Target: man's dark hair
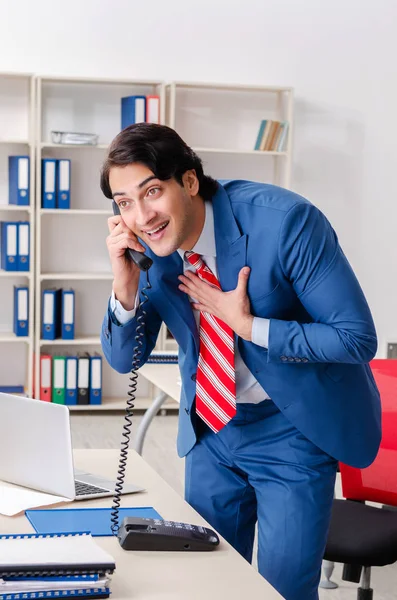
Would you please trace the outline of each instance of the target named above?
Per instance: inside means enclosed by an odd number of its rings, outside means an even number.
[[[186,171],[194,169],[199,183],[199,194],[205,200],[211,200],[217,189],[218,183],[212,178],[204,174],[201,160],[197,155],[182,139],[173,129],[163,125],[140,123],[128,127],[121,131],[112,142],[106,159],[102,167],[100,185],[102,191],[107,198],[112,198],[112,192],[109,185],[109,174],[112,167],[120,167],[135,163],[141,163],[150,169],[157,178],[164,181],[173,178],[182,186],[182,176]]]

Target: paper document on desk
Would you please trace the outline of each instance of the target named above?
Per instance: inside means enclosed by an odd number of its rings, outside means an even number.
[[[0,514],[8,516],[13,516],[27,509],[50,505],[65,501],[70,501],[70,499],[46,493],[33,490],[6,482],[0,480]]]

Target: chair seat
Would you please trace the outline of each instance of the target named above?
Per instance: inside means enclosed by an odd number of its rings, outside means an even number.
[[[366,505],[361,503],[347,500],[334,500],[329,534],[324,558],[331,561],[364,566],[383,566],[397,562],[397,512]]]

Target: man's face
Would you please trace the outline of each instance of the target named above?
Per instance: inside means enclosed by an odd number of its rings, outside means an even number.
[[[204,221],[204,203],[198,195],[198,182],[194,171],[187,171],[183,177],[183,187],[174,179],[164,181],[157,179],[148,167],[139,163],[135,163],[122,167],[114,167],[110,170],[109,181],[113,196],[119,207],[123,220],[128,228],[136,235],[140,237],[151,249],[157,256],[168,256],[179,248],[190,250],[199,237]]]

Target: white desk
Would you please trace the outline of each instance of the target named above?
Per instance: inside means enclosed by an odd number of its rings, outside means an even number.
[[[152,421],[164,403],[168,396],[179,403],[181,390],[179,369],[178,364],[170,363],[147,363],[138,370],[141,375],[160,390],[154,399],[150,407],[146,410],[137,430],[135,441],[135,449],[138,454],[142,454],[146,433]],[[174,354],[170,352],[163,352],[160,354]]]
[[[200,553],[123,551],[115,537],[94,537],[96,542],[110,553],[116,561],[116,569],[111,582],[112,600],[225,600],[240,600],[245,597],[251,600],[282,600],[281,596],[223,539],[217,550]],[[122,506],[153,506],[163,518],[208,526],[206,522],[175,492],[134,451],[130,451],[127,469],[126,481],[134,482],[145,487],[148,491],[122,497]],[[75,468],[83,469],[109,477],[114,478],[117,471],[119,452],[115,450],[75,450]],[[0,516],[0,533],[32,533],[33,529],[25,516],[9,517]],[[112,498],[105,498],[96,500],[74,503],[73,507],[80,508],[91,506],[111,506]],[[61,509],[69,505],[58,505]]]

